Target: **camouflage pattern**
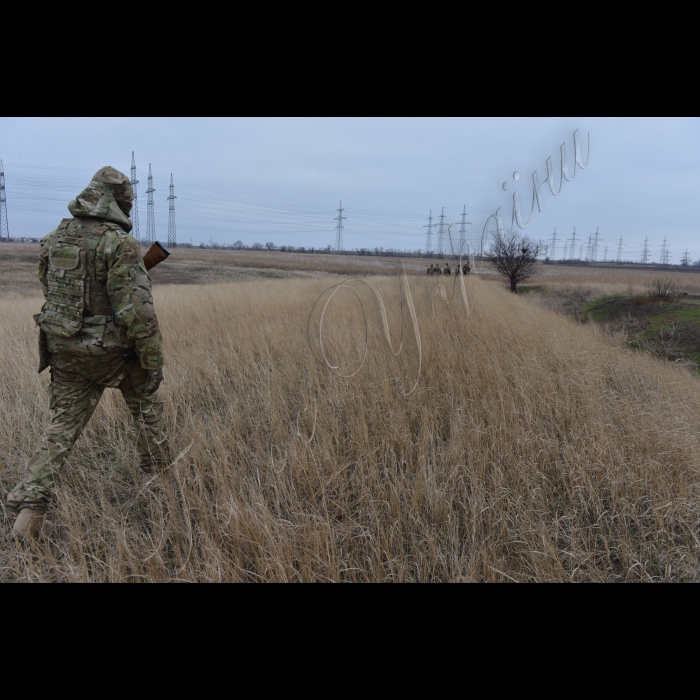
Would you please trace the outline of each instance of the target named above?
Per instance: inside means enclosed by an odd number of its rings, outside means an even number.
[[[141,258],[139,243],[126,232],[131,230],[131,223],[121,208],[130,210],[134,190],[125,175],[108,166],[99,170],[90,184],[68,207],[75,218],[63,220],[58,228],[41,241],[39,275],[47,300],[37,322],[47,334],[46,344],[48,353],[91,357],[107,354],[116,348],[135,349],[143,369],[160,370],[163,365],[162,341],[153,305],[150,279]],[[66,332],[65,327],[72,322],[73,316],[64,321],[71,303],[82,312],[81,325],[76,333]],[[77,255],[79,259],[75,269],[81,268],[82,286],[64,282],[72,270],[64,270]],[[60,263],[64,268],[58,268],[51,261]]]
[[[97,406],[106,386],[102,380],[121,373],[127,363],[126,376],[118,386],[132,416],[136,432],[140,467],[145,473],[165,469],[171,462],[166,428],[163,417],[163,401],[155,391],[142,392],[142,385],[146,382],[148,374],[137,362],[125,363],[122,355],[107,363],[101,362],[80,372],[65,371],[52,366],[52,380],[49,390],[53,420],[45,430],[28,465],[28,476],[8,494],[8,505],[15,508],[28,506],[38,510],[46,510],[51,497],[51,491],[61,468]]]
[[[129,234],[131,223],[128,218],[134,191],[125,175],[108,166],[97,172],[88,186],[68,207],[74,218],[63,220],[58,228],[42,239],[38,272],[47,302],[35,319],[40,328],[40,371],[51,365],[50,404],[53,416],[29,463],[29,476],[8,495],[9,505],[17,507],[45,508],[58,472],[95,409],[105,387],[119,387],[134,420],[141,466],[146,472],[169,463],[169,448],[162,415],[162,401],[156,393],[162,376],[163,358],[162,340],[153,306],[150,279],[142,261],[138,242]],[[133,353],[135,361],[126,360]]]
[[[132,223],[128,217],[132,208],[133,196],[133,188],[129,180],[124,174],[110,166],[105,166],[94,175],[89,185],[73,200],[68,205],[68,209],[74,217],[91,217],[116,223],[127,233],[132,230]]]

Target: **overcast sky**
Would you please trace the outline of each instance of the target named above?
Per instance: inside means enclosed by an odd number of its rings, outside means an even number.
[[[599,227],[601,241],[598,257],[616,257],[619,238],[623,238],[622,258],[639,259],[646,235],[655,261],[667,236],[672,261],[677,263],[687,247],[693,260],[700,258],[696,209],[699,189],[700,120],[687,118],[462,118],[0,118],[0,157],[4,162],[10,235],[42,237],[68,215],[66,205],[101,166],[109,164],[129,174],[132,150],[137,160],[140,231],[145,232],[148,164],[153,166],[157,239],[167,241],[168,185],[171,172],[175,182],[177,234],[179,242],[273,242],[278,245],[323,246],[335,243],[334,219],[341,198],[345,209],[344,248],[381,247],[411,250],[425,249],[427,216],[445,211],[445,222],[458,222],[466,205],[469,239],[477,243],[486,218],[501,206],[506,226],[510,221],[513,191],[518,190],[525,220],[530,212],[533,171],[544,182],[547,157],[552,157],[558,187],[561,143],[567,143],[570,174],[574,163],[573,132],[580,130],[584,162],[588,133],[591,139],[590,162],[571,182],[564,182],[558,198],[542,187],[544,212],[536,207],[526,233],[549,240],[556,226],[559,258],[574,228],[583,241]]]

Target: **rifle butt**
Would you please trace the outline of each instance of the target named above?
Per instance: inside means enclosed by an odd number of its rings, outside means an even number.
[[[150,270],[163,261],[171,254],[163,245],[156,241],[149,249],[143,257],[143,261],[147,271]]]

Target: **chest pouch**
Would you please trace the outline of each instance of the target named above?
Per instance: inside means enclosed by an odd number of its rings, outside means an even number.
[[[53,245],[49,250],[47,277],[48,289],[47,300],[37,321],[44,332],[55,336],[70,337],[80,332],[85,301],[86,253],[77,245],[71,245],[64,242]]]

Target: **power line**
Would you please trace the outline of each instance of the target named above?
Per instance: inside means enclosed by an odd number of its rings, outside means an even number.
[[[272,191],[261,185],[261,191],[250,191],[254,186],[237,183],[232,186],[220,181],[211,185],[190,176],[190,180],[177,179],[181,202],[177,206],[177,222],[180,239],[211,233],[220,240],[228,241],[266,235],[285,236],[288,243],[304,242],[328,235],[328,208],[311,193],[280,184],[281,189]],[[13,209],[13,235],[32,236],[31,230],[49,214],[56,216],[84,185],[83,180],[93,173],[91,169],[34,165],[10,161],[11,178],[5,182],[4,196],[0,197],[0,208],[4,221],[0,221],[0,237],[5,241],[8,236],[8,207]],[[382,210],[378,200],[362,200],[368,208],[359,210],[354,203],[351,223],[343,229],[343,238],[349,234],[349,248],[368,246],[370,238],[380,246],[419,249],[424,233],[415,213],[411,214],[411,205],[404,214],[391,205],[392,212]],[[133,233],[140,238],[140,210],[137,192],[138,172],[132,169],[131,178],[135,187],[135,198],[132,210]],[[156,212],[153,204],[153,237],[156,228],[165,234],[165,207]],[[163,192],[169,184],[165,176],[160,177],[150,169],[152,178],[150,186]],[[559,236],[557,226],[552,253],[555,258],[561,257],[561,244],[566,241],[565,233]],[[590,256],[595,261],[605,243],[598,229],[598,249],[593,235]],[[622,251],[617,241],[607,247],[612,263],[617,253],[622,262]],[[582,239],[576,233],[574,249],[566,246],[566,256],[574,258]],[[443,253],[448,252],[446,217],[444,223]],[[126,152],[124,172],[128,172],[128,163],[135,167],[135,152],[130,161]],[[671,264],[670,246],[666,238],[664,253],[668,252],[667,264]],[[553,238],[552,232],[537,231],[540,236]],[[471,243],[475,233],[466,232],[465,237]],[[433,218],[430,234],[438,233]],[[431,249],[437,243],[431,235]],[[637,259],[632,252],[626,258]],[[641,231],[634,238],[639,241]],[[29,212],[37,215],[31,219]]]
[[[343,231],[344,227],[342,222],[348,218],[343,216],[342,199],[340,205],[338,209],[338,215],[335,219],[338,223],[336,227],[336,250],[340,251],[344,250],[343,245]]]

